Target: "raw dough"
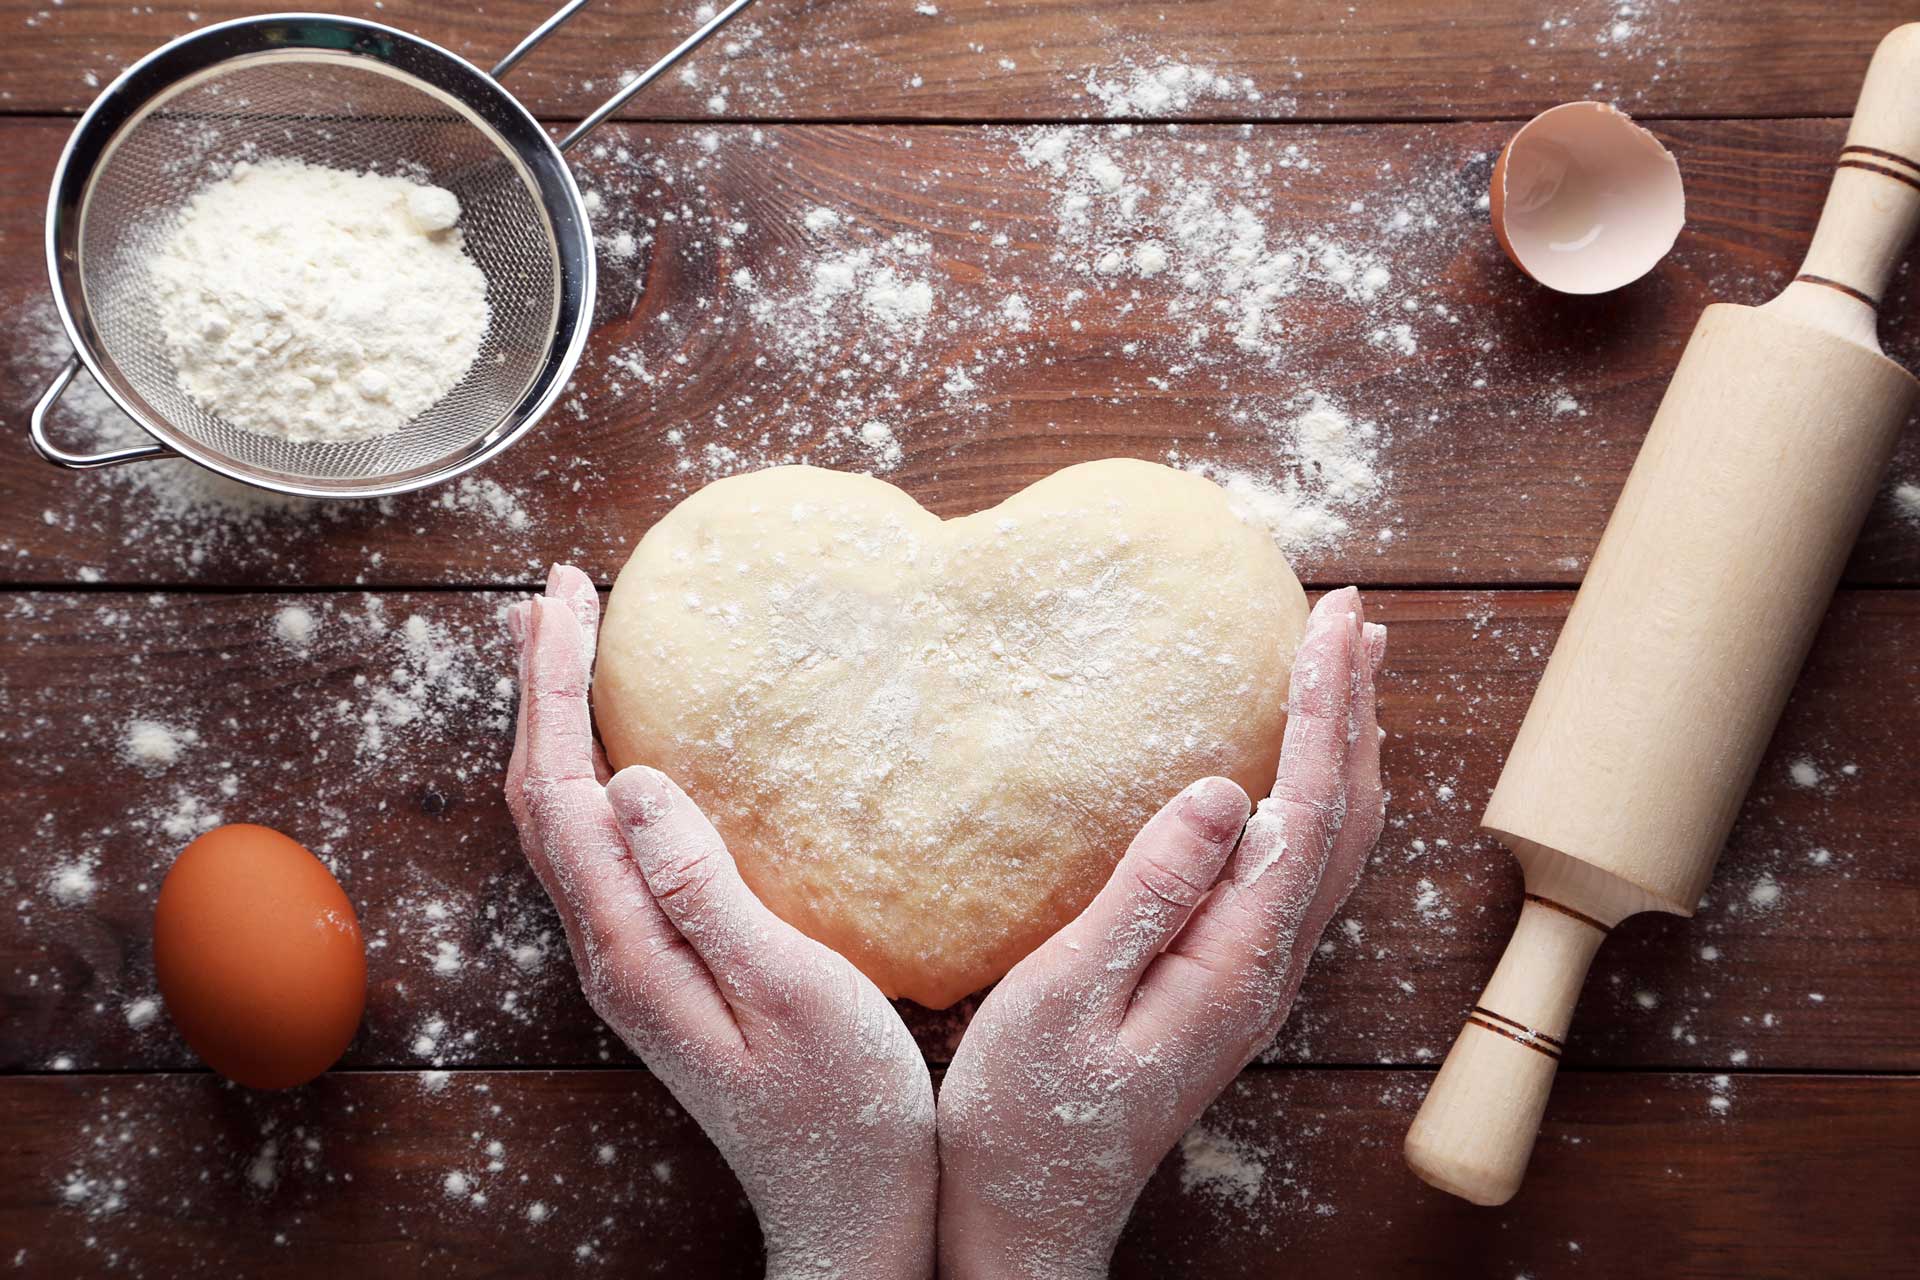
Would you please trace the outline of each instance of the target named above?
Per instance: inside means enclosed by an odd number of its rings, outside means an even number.
[[[602,630],[594,699],[600,730],[613,765],[650,764],[673,776],[717,824],[751,888],[778,914],[847,956],[883,990],[939,1009],[993,981],[1085,906],[1145,819],[1189,782],[1211,773],[1231,776],[1257,798],[1270,786],[1282,735],[1288,672],[1308,614],[1303,589],[1268,535],[1237,517],[1220,488],[1199,477],[1137,460],[1106,460],[1061,470],[988,511],[943,523],[898,489],[874,478],[793,466],[718,481],[687,499],[647,534],[618,578]]]

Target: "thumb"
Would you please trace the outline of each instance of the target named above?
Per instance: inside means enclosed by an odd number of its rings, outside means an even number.
[[[1211,777],[1193,783],[1158,812],[1135,837],[1107,883],[1086,909],[1043,947],[1050,967],[1089,977],[1108,996],[1104,1013],[1116,1019],[1124,1015],[1141,974],[1177,933],[1210,890],[1220,870],[1232,852],[1250,809],[1246,793],[1229,778]]]
[[[799,933],[767,909],[749,889],[718,832],[685,792],[662,772],[642,765],[622,769],[607,785],[607,796],[636,864],[662,913],[702,960],[737,1017],[744,1012],[764,1012],[777,1001],[775,987],[779,971],[798,967],[785,964]]]

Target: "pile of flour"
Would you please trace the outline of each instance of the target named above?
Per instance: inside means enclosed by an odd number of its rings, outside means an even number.
[[[398,430],[454,387],[474,361],[489,322],[485,277],[466,252],[457,223],[461,208],[451,192],[396,177],[341,171],[284,159],[242,164],[196,193],[149,264],[165,344],[183,389],[207,410],[242,428],[301,442],[351,442]]]

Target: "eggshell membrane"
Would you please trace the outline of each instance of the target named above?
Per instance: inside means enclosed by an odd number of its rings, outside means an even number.
[[[234,823],[205,833],[183,850],[163,881],[155,911],[154,948],[157,980],[169,1014],[191,1048],[213,1069],[242,1085],[262,1089],[288,1088],[312,1080],[336,1061],[354,1037],[364,1010],[366,987],[365,949],[356,915],[340,884],[317,858],[291,838],[263,826]]]
[[[1548,287],[1571,294],[1595,294],[1619,288],[1646,274],[1670,251],[1685,223],[1685,193],[1676,161],[1657,138],[1605,103],[1576,102],[1555,107],[1532,119],[1508,141],[1495,166],[1489,194],[1491,222],[1502,249],[1523,272]]]

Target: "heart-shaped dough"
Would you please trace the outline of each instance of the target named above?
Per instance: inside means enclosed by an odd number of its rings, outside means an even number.
[[[645,536],[616,582],[602,630],[593,701],[611,763],[653,765],[675,778],[717,825],[750,886],[774,912],[847,956],[883,990],[939,1009],[995,980],[1089,902],[1143,822],[1182,787],[1208,774],[1228,775],[1257,797],[1269,788],[1280,749],[1289,671],[1308,613],[1303,590],[1268,534],[1240,518],[1211,481],[1150,463],[1114,459],[1066,468],[987,511],[943,523],[895,487],[870,477],[792,466],[720,480],[684,501]]]

